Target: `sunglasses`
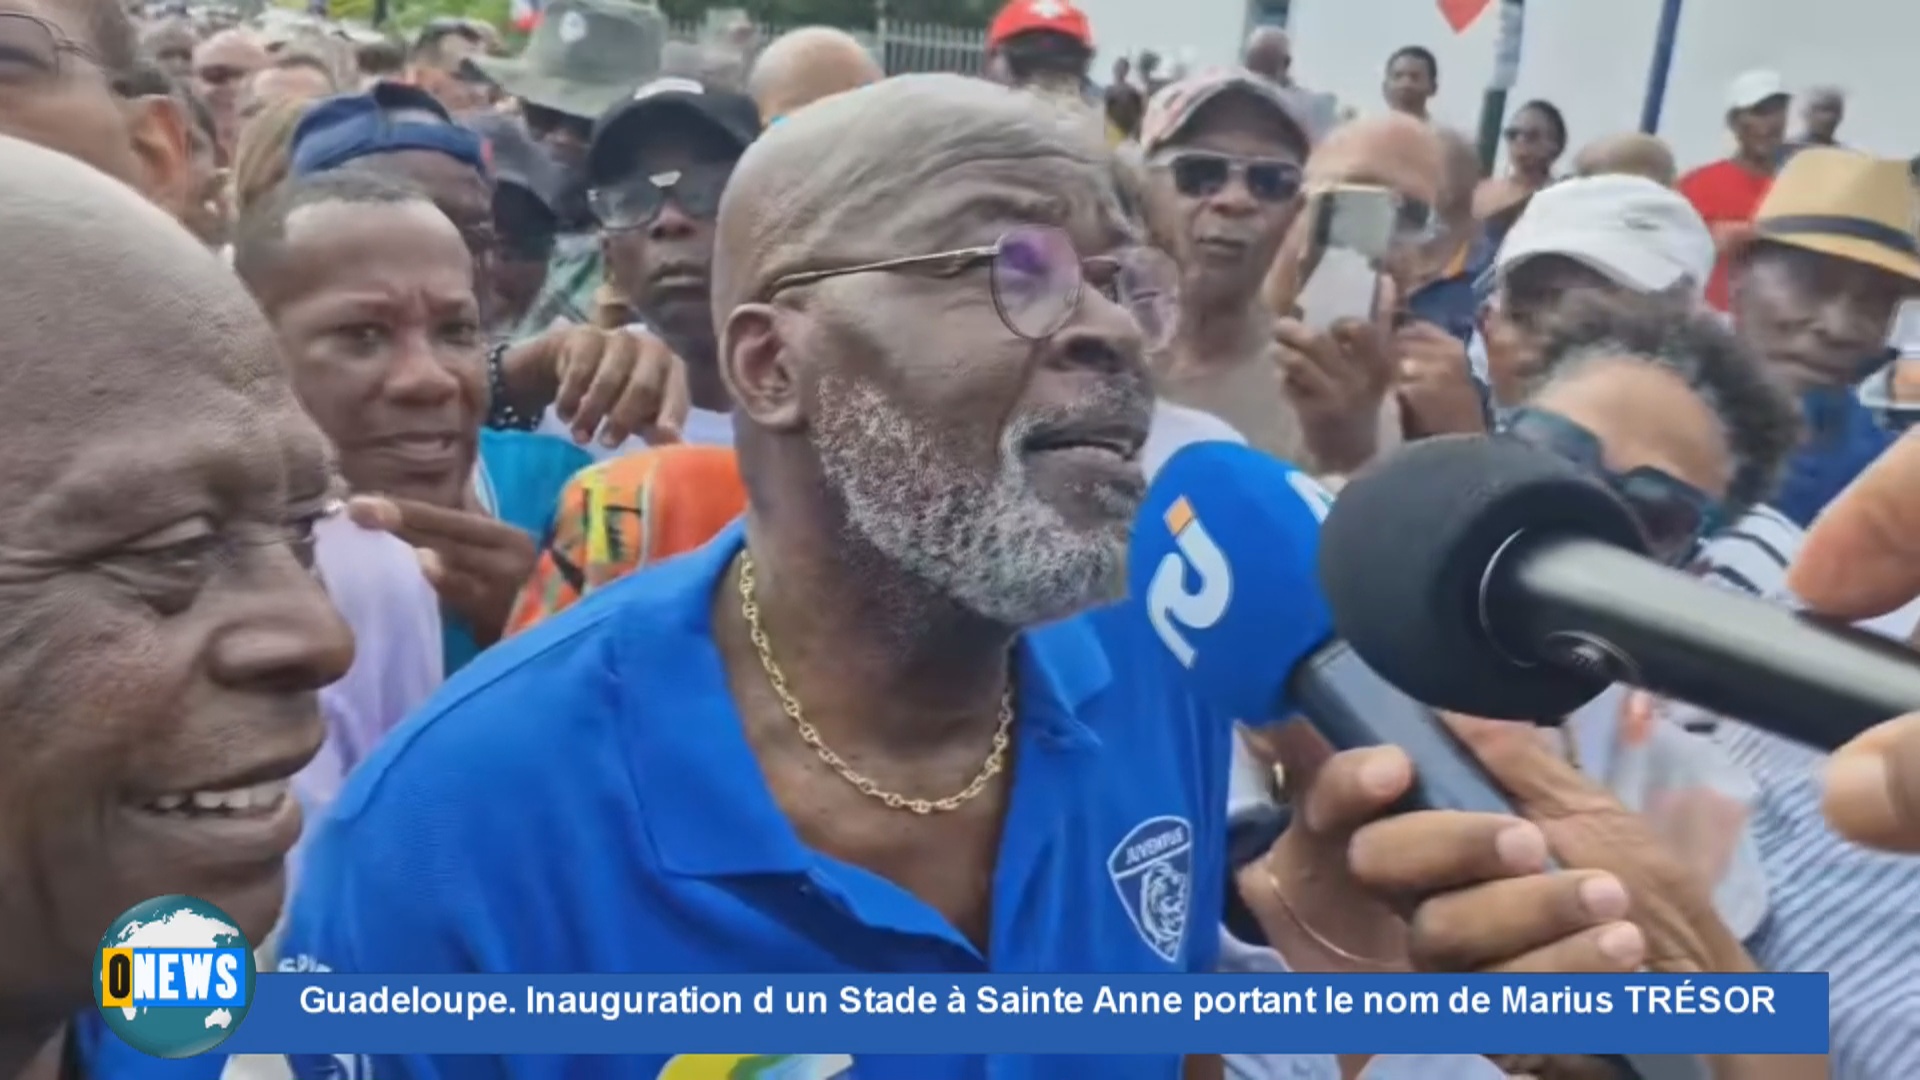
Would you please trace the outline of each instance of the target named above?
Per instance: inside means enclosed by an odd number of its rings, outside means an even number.
[[[628,231],[647,227],[655,221],[669,198],[685,213],[698,220],[713,220],[717,215],[721,198],[733,167],[732,162],[722,165],[701,165],[649,175],[617,184],[591,189],[588,194],[590,208],[603,227],[611,231]]]
[[[1602,443],[1590,430],[1556,413],[1524,407],[1510,412],[1502,426],[1503,436],[1549,451],[1571,462],[1607,484],[1630,508],[1648,543],[1650,554],[1671,566],[1681,566],[1690,560],[1702,541],[1719,527],[1723,513],[1719,503],[1700,489],[1652,466],[1642,466],[1620,473],[1606,467]]]
[[[1212,152],[1191,150],[1177,152],[1155,160],[1155,166],[1168,171],[1179,194],[1188,198],[1206,198],[1217,195],[1237,178],[1255,199],[1269,204],[1290,201],[1301,192],[1303,171],[1296,163],[1275,159],[1235,157]]]
[[[1081,257],[1065,230],[1049,226],[1028,225],[1009,229],[992,245],[787,275],[772,283],[766,295],[846,275],[875,272],[904,273],[939,279],[955,278],[984,264],[989,270],[989,288],[996,312],[1007,329],[1018,338],[1037,342],[1052,337],[1070,321],[1078,307],[1083,290],[1088,284],[1132,315],[1149,350],[1161,348],[1171,337],[1178,308],[1177,269],[1165,254],[1149,247],[1129,247],[1116,256]]]

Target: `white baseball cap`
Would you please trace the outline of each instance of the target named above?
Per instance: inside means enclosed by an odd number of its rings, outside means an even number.
[[[1506,235],[1492,267],[1496,286],[1520,265],[1538,256],[1555,255],[1575,260],[1624,287],[1643,293],[1664,292],[1689,279],[1696,294],[1705,290],[1716,260],[1714,241],[1704,221],[1685,198],[1652,180],[1630,175],[1603,175],[1561,181],[1535,194]]]
[[[1771,70],[1754,70],[1743,73],[1734,79],[1728,88],[1728,108],[1732,110],[1751,109],[1771,99],[1790,96],[1779,73]]]

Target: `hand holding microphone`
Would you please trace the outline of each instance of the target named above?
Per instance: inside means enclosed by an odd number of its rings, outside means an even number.
[[[1463,727],[1471,750],[1427,709],[1381,678],[1344,642],[1333,639],[1333,616],[1318,581],[1325,560],[1319,521],[1335,503],[1313,480],[1256,451],[1229,444],[1196,444],[1177,453],[1157,475],[1134,527],[1129,560],[1130,594],[1145,624],[1216,712],[1266,728],[1301,713],[1339,752],[1288,783],[1297,814],[1268,857],[1248,865],[1237,884],[1270,935],[1298,959],[1303,936],[1327,969],[1356,971],[1403,965],[1449,970],[1626,972],[1646,966],[1679,971],[1752,970],[1750,963],[1684,870],[1657,857],[1658,845],[1642,821],[1538,742],[1531,726]],[[1557,718],[1607,684],[1561,678],[1528,699]],[[1630,1071],[1649,1078],[1700,1075],[1695,1059],[1640,1055],[1626,1060]],[[1616,538],[1631,545],[1638,536],[1628,520]],[[1582,869],[1555,870],[1553,854]]]

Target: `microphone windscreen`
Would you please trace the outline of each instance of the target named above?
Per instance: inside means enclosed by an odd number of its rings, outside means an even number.
[[[1600,480],[1553,453],[1502,437],[1450,436],[1411,443],[1357,476],[1341,492],[1321,535],[1320,575],[1337,633],[1377,672],[1408,694],[1430,705],[1495,718],[1556,723],[1607,687],[1607,680],[1515,663],[1488,635],[1481,611],[1481,585],[1499,550],[1521,531],[1581,536],[1640,552],[1645,546],[1632,513]]]
[[[1331,637],[1331,617],[1316,580],[1320,522],[1333,499],[1315,480],[1272,457],[1236,443],[1202,442],[1180,449],[1157,473],[1135,522],[1129,551],[1129,599],[1176,661],[1191,672],[1191,690],[1221,712],[1250,724],[1273,722],[1292,715],[1284,693],[1293,667]]]

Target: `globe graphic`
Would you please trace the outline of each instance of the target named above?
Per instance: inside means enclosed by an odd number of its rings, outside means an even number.
[[[215,906],[193,897],[176,895],[148,900],[124,913],[102,938],[101,948],[238,948],[247,951],[243,999],[250,1003],[254,992],[255,971],[250,946],[230,917]],[[246,1015],[246,1005],[234,1007],[101,1007],[107,1026],[132,1048],[161,1058],[182,1058],[210,1052],[227,1039]],[[102,990],[101,956],[95,953],[93,982],[97,1004]]]

